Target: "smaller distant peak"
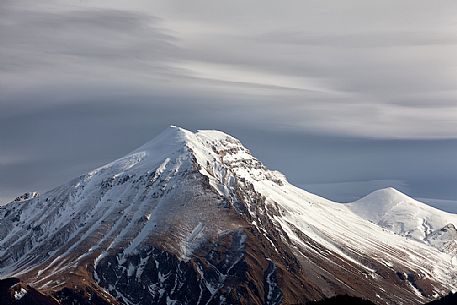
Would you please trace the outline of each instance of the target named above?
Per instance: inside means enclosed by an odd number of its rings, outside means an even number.
[[[374,192],[376,192],[389,194],[396,195],[400,195],[408,197],[406,195],[393,187],[385,187],[387,188],[380,189]]]
[[[401,195],[406,196],[405,194],[398,190],[393,187],[387,187],[375,191],[372,193],[381,193],[397,195]]]
[[[387,187],[380,190],[384,190],[392,192],[400,192],[398,190],[393,187]]]
[[[369,201],[380,202],[389,203],[387,202],[393,203],[397,203],[409,201],[413,201],[414,199],[392,187],[388,187],[386,188],[380,189],[373,192],[364,197],[357,201]]]

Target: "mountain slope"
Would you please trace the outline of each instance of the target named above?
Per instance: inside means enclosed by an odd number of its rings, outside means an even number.
[[[455,227],[457,224],[457,215],[445,212],[437,209],[415,200],[398,191],[393,188],[388,188],[376,191],[357,201],[346,205],[356,214],[398,234],[431,244],[440,249],[447,249],[448,252],[452,252],[456,249],[453,245],[456,241],[455,234],[451,234],[452,228],[455,232]],[[447,232],[447,234],[442,233]]]
[[[0,208],[0,276],[17,276],[25,282],[68,303],[81,304],[80,299],[90,299],[95,295],[109,303],[132,304],[297,304],[341,294],[360,296],[380,304],[396,303],[413,304],[435,298],[457,288],[456,271],[450,255],[435,248],[391,233],[355,214],[345,205],[329,201],[292,186],[282,174],[267,169],[236,139],[219,131],[200,131],[195,133],[173,126],[154,139],[128,155],[35,198],[9,204]]]

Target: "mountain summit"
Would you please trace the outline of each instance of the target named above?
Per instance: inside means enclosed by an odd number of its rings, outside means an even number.
[[[291,185],[281,173],[269,170],[236,139],[220,131],[191,131],[171,126],[154,139],[127,155],[37,197],[0,207],[0,276],[16,276],[41,292],[53,296],[63,304],[221,304],[300,304],[340,294],[348,294],[365,298],[379,304],[418,304],[437,297],[457,288],[457,270],[453,262],[453,255],[423,242],[412,240],[387,230],[357,213],[357,203],[349,206],[324,199]],[[389,206],[403,197],[390,190],[371,196],[379,204]],[[435,236],[455,236],[450,228]],[[367,206],[377,217],[390,208],[373,210]]]
[[[442,228],[450,224],[457,225],[457,215],[445,212],[418,201],[391,187],[375,191],[368,195],[353,203],[348,204],[351,210],[358,215],[398,234],[416,239],[422,241],[426,241],[429,235]]]

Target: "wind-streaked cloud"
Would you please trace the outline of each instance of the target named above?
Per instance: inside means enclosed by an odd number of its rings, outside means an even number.
[[[172,98],[175,92],[203,97],[214,96],[214,102],[224,106],[216,95],[231,95],[233,100],[245,95],[272,110],[272,117],[279,109],[283,118],[288,116],[283,103],[291,110],[288,124],[291,128],[346,135],[388,138],[457,138],[457,100],[456,76],[457,62],[456,5],[450,1],[434,5],[419,1],[407,1],[408,5],[391,1],[376,2],[371,5],[358,1],[343,4],[309,1],[257,4],[241,2],[213,5],[208,0],[191,6],[181,3],[132,1],[128,5],[118,2],[95,1],[89,3],[48,1],[44,3],[23,0],[3,2],[1,11],[0,84],[4,93],[0,102],[5,105],[10,97],[47,90],[51,100],[63,88],[97,88],[133,90],[153,94],[160,91]],[[309,124],[313,121],[327,121],[327,124]]]

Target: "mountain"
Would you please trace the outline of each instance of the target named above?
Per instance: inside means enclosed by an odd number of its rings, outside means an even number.
[[[457,255],[457,234],[455,227],[457,224],[457,215],[445,212],[422,203],[411,198],[395,189],[390,187],[376,191],[357,201],[346,205],[356,214],[364,218],[398,234],[427,243],[440,249]]]
[[[151,141],[123,157],[36,197],[11,203],[0,208],[0,277],[14,277],[65,304],[112,304],[299,304],[344,294],[370,300],[377,304],[419,304],[446,294],[457,288],[457,271],[450,254],[424,243],[395,234],[354,213],[351,207],[324,199],[291,185],[281,173],[269,170],[236,139],[220,131],[199,131],[195,133],[172,126]]]

